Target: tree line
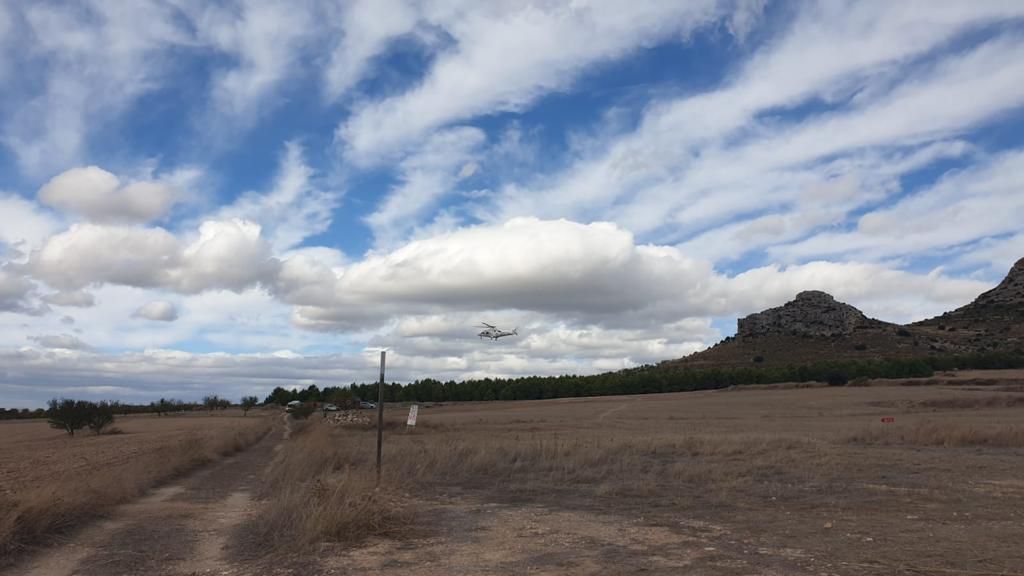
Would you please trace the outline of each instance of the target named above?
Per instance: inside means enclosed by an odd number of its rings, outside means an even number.
[[[47,409],[0,409],[0,419],[17,419],[46,418],[59,423],[56,427],[64,430],[73,435],[74,431],[89,427],[98,432],[113,421],[114,416],[145,413],[154,413],[160,416],[177,413],[206,410],[211,413],[215,410],[224,410],[234,405],[228,399],[215,395],[205,396],[200,403],[163,398],[146,404],[130,404],[117,401],[104,401],[98,402],[61,398],[55,398],[49,401]],[[237,405],[246,416],[248,411],[259,404],[258,396],[244,396]],[[104,420],[109,413],[110,421],[99,426],[101,413]]]
[[[721,368],[700,368],[647,365],[620,371],[591,375],[534,376],[508,379],[490,378],[459,381],[444,381],[428,378],[405,384],[385,383],[384,396],[386,402],[426,402],[516,400],[657,393],[706,390],[743,385],[791,382],[826,382],[833,385],[841,385],[858,378],[917,378],[933,376],[935,371],[962,369],[991,369],[1024,368],[1024,355],[1009,353],[983,353],[967,355],[918,358],[839,361],[827,361],[782,367],[764,366]],[[346,387],[328,387],[321,389],[314,385],[301,389],[290,390],[279,387],[266,397],[265,403],[284,405],[293,400],[304,402],[337,402],[339,398],[347,398],[377,400],[377,383],[354,383]]]
[[[573,375],[439,381],[429,378],[406,383],[385,383],[384,396],[386,402],[429,402],[515,400],[638,394],[706,390],[742,385],[816,381],[839,385],[858,378],[907,378],[930,377],[937,371],[961,369],[999,369],[1024,368],[1024,354],[991,352],[965,355],[896,359],[829,361],[781,367],[755,365],[750,367],[700,368],[649,365],[613,372],[585,376]],[[346,386],[331,386],[320,389],[315,384],[302,389],[275,388],[264,400],[264,404],[284,405],[295,400],[305,403],[331,402],[343,408],[356,407],[360,399],[377,400],[377,383],[353,383]],[[198,403],[163,398],[145,405],[133,405],[114,401],[98,403],[112,414],[155,413],[159,416],[176,412],[224,410],[233,404],[226,399],[211,394]],[[54,399],[48,409],[0,409],[1,419],[51,418]],[[258,396],[245,396],[238,404],[245,412],[259,404]]]

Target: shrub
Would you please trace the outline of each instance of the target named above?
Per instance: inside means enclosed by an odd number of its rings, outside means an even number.
[[[909,337],[912,335],[911,334],[908,330],[901,328],[896,331],[897,336],[904,337]]]
[[[763,363],[764,361],[764,357],[760,355],[758,355],[753,357],[753,359],[752,359],[754,363]]]
[[[858,343],[854,345],[854,349],[858,351],[863,351],[867,349],[867,345],[863,343]]]
[[[308,418],[315,410],[314,406],[310,403],[305,403],[293,407],[290,413],[293,419],[303,420]]]
[[[69,435],[73,436],[75,431],[84,428],[89,422],[91,408],[89,402],[64,398],[58,399],[49,400],[47,415],[49,424],[54,428],[66,431]]]
[[[835,371],[828,374],[826,379],[828,386],[846,386],[849,380],[848,375],[844,372]]]

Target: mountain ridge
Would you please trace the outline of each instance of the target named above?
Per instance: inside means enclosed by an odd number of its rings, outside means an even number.
[[[811,290],[801,291],[790,302],[737,319],[737,332],[711,347],[691,355],[660,363],[669,368],[751,367],[789,365],[829,360],[871,360],[889,358],[907,358],[994,352],[1024,354],[1024,258],[1020,258],[997,286],[981,294],[969,304],[930,319],[902,325],[871,318],[852,305],[837,300],[826,292]]]

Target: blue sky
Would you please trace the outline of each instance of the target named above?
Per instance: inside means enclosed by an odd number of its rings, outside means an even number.
[[[392,374],[398,380],[597,372],[673,358],[702,349],[732,332],[736,317],[786,301],[802,289],[823,289],[879,318],[905,323],[963,305],[998,280],[1024,252],[1024,62],[1024,8],[1017,2],[771,2],[760,0],[672,2],[252,1],[219,3],[146,0],[116,7],[104,2],[17,2],[0,5],[0,276],[0,405],[33,406],[56,394],[148,401],[165,395],[264,393],[275,385],[333,384],[373,378],[374,347],[392,347]],[[479,320],[521,327],[522,337],[483,344],[472,335]]]

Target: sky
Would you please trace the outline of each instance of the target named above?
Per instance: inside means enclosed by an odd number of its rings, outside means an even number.
[[[379,349],[387,346],[389,381],[593,373],[658,362],[698,351],[733,333],[737,317],[786,302],[801,290],[824,290],[882,320],[909,323],[961,306],[997,283],[1024,251],[1024,5],[1017,1],[779,2],[765,0],[619,1],[317,0],[67,2],[4,0],[0,10],[0,407],[36,407],[55,396],[147,402],[162,397],[266,395],[272,388],[374,381]],[[493,342],[475,337],[482,320],[521,334]]]

